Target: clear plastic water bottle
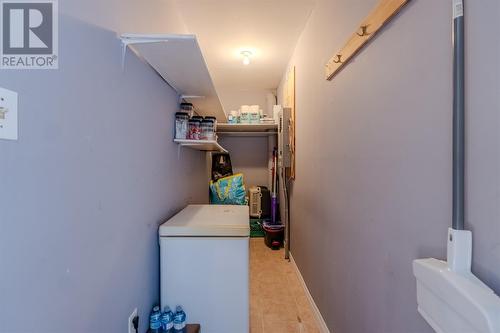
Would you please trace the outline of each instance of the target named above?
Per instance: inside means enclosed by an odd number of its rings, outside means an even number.
[[[174,332],[183,332],[185,331],[186,323],[186,314],[183,310],[181,306],[177,306],[176,308],[176,312],[174,315],[174,323],[173,321],[174,327]]]
[[[161,316],[161,327],[164,333],[169,333],[173,331],[174,322],[174,315],[169,306],[164,307],[164,311]]]
[[[154,306],[150,315],[150,319],[149,324],[151,333],[160,333],[161,329],[161,316],[160,307],[156,305],[157,306]]]

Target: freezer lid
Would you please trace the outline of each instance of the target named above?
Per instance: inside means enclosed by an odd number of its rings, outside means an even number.
[[[159,227],[159,237],[220,237],[248,237],[250,233],[249,220],[249,206],[218,205],[189,205]]]

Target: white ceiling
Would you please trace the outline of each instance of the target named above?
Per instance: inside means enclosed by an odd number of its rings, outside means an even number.
[[[196,34],[211,74],[217,89],[254,90],[275,89],[278,85],[295,46],[298,38],[305,25],[314,5],[314,0],[177,0],[176,4],[180,12],[181,17],[190,33]],[[246,66],[242,64],[241,50],[251,50],[253,54],[250,65]]]

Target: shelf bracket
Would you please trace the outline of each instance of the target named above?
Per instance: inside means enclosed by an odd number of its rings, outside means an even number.
[[[121,63],[121,67],[123,73],[125,69],[125,64],[126,56],[128,45],[125,41],[122,40],[122,46]]]
[[[180,97],[183,99],[194,99],[196,98],[203,99],[207,96],[203,96],[189,95],[181,95]]]
[[[159,42],[166,42],[166,40],[164,40],[153,38],[145,38],[141,39],[126,37],[121,36],[119,37],[122,43],[122,70],[124,70],[125,66],[125,61],[126,57],[127,49],[129,45],[139,44],[143,44]],[[141,58],[142,58],[138,53],[137,55]]]

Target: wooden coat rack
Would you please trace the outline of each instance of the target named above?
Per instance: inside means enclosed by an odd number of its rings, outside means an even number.
[[[381,0],[378,4],[372,11],[363,21],[360,25],[358,30],[351,36],[342,49],[335,54],[328,62],[326,65],[326,79],[330,80],[365,46],[368,41],[374,37],[376,33],[396,15],[410,0]]]

